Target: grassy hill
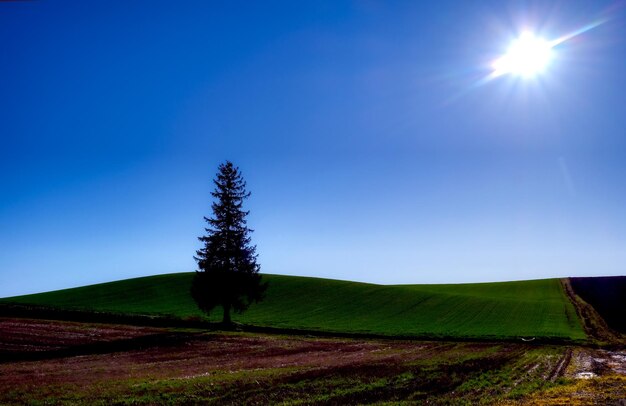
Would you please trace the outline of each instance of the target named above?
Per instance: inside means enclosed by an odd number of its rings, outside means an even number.
[[[294,276],[263,275],[270,284],[266,298],[262,303],[252,306],[244,315],[234,315],[233,320],[248,324],[273,327],[399,335],[455,337],[491,337],[495,338],[528,337],[553,337],[575,339],[584,339],[585,335],[573,306],[568,300],[558,279],[494,283],[437,285],[381,285]],[[132,279],[57,291],[2,299],[0,302],[8,302],[76,309],[139,314],[165,314],[183,318],[202,316],[188,294],[193,273],[179,273]],[[217,321],[222,312],[218,309],[210,319]]]

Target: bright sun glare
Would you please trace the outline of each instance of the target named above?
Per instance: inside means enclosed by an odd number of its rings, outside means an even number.
[[[536,37],[531,33],[527,32],[512,42],[507,51],[502,57],[493,62],[492,67],[494,76],[499,76],[509,74],[526,77],[532,77],[544,71],[552,59],[552,50],[553,44],[541,38]]]

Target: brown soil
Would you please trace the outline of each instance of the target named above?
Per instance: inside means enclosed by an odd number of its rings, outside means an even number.
[[[495,400],[510,396],[526,384],[533,387],[561,377],[573,377],[588,358],[595,360],[594,373],[609,377],[625,373],[626,354],[599,350],[506,343],[466,343],[344,339],[234,333],[210,333],[143,327],[0,318],[0,404],[17,404],[37,402],[107,404],[130,401],[139,404],[171,403],[194,404],[274,404],[286,400],[308,404],[357,404],[377,402],[423,402],[434,399],[440,404],[454,404],[461,398],[473,404],[493,404]],[[603,356],[607,362],[598,361]]]
[[[309,366],[317,368],[333,368],[341,365],[377,362],[389,362],[400,358],[426,356],[433,347],[445,346],[439,343],[422,344],[389,342],[358,341],[347,339],[309,339],[269,336],[257,336],[233,334],[181,334],[185,338],[173,346],[156,341],[147,346],[139,345],[133,349],[125,348],[121,351],[100,351],[102,347],[93,347],[93,353],[78,357],[54,355],[59,354],[55,350],[61,347],[83,348],[85,343],[125,341],[136,337],[163,333],[157,329],[102,325],[82,327],[79,323],[51,322],[12,319],[0,321],[0,348],[32,349],[36,351],[46,351],[53,355],[49,359],[35,362],[25,361],[0,364],[0,388],[31,382],[36,379],[41,384],[60,382],[71,384],[92,385],[102,380],[121,378],[149,378],[154,379],[176,377],[184,379],[209,374],[213,371],[231,371]]]
[[[162,333],[167,330],[145,327],[123,326],[100,324],[90,324],[69,322],[12,318],[0,318],[0,355],[8,353],[57,350],[74,346],[134,338],[151,334]]]

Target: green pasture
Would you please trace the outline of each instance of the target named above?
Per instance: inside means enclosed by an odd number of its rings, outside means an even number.
[[[234,315],[233,321],[261,326],[342,332],[413,336],[485,338],[548,337],[581,340],[586,338],[574,308],[567,298],[558,279],[472,284],[426,285],[381,285],[305,277],[270,275],[263,276],[270,283],[266,298],[262,303],[253,305],[243,315]],[[177,273],[139,278],[50,292],[2,299],[0,302],[8,302],[48,306],[65,309],[78,309],[119,313],[171,315],[182,318],[203,317],[188,294],[193,273]],[[221,319],[221,309],[217,309],[208,319],[215,321]]]

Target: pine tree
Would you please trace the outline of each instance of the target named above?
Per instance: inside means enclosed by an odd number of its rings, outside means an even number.
[[[231,310],[240,313],[246,310],[251,303],[261,301],[268,284],[261,282],[260,266],[257,262],[256,247],[251,244],[250,232],[254,231],[248,228],[246,217],[250,212],[242,210],[244,200],[250,196],[239,169],[228,161],[219,166],[217,176],[214,180],[215,188],[212,194],[215,200],[212,204],[213,218],[203,217],[208,224],[206,236],[198,237],[205,246],[197,251],[194,258],[199,266],[192,283],[191,293],[199,308],[208,314],[217,306],[223,307],[223,323],[227,325],[231,324]]]

